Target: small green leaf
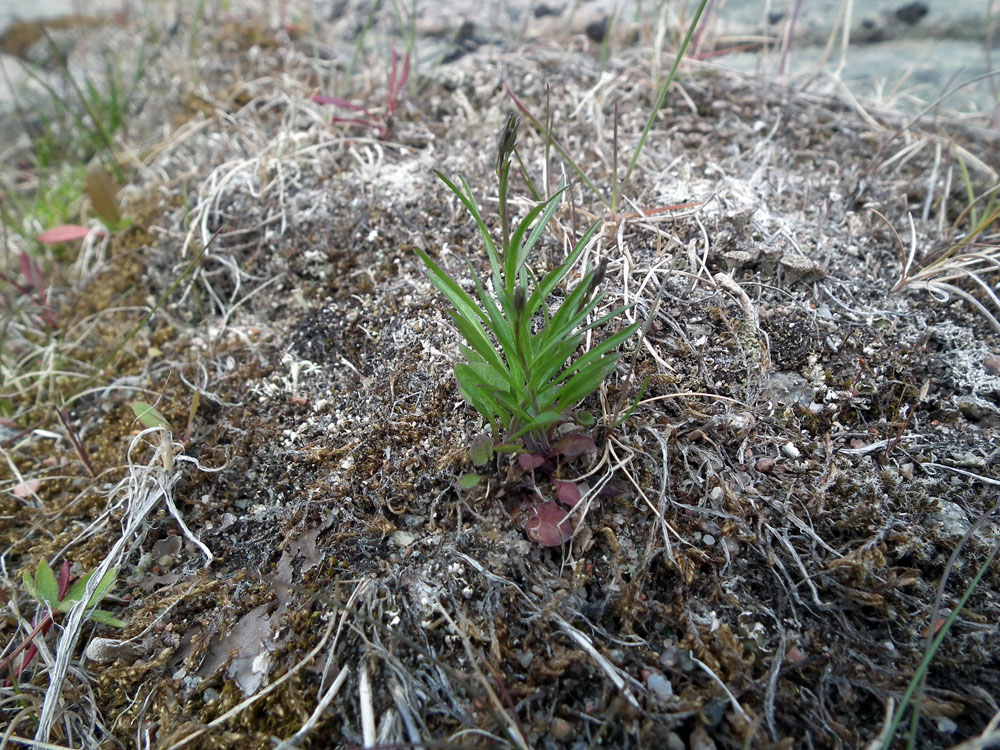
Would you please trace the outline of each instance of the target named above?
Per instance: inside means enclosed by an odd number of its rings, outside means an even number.
[[[147,428],[159,427],[171,430],[170,426],[166,419],[152,406],[146,402],[138,401],[134,401],[131,405],[137,419]]]
[[[78,601],[83,598],[87,584],[95,571],[91,571],[74,583],[60,602],[59,601],[58,611],[67,612]]]
[[[475,466],[482,466],[489,462],[493,456],[493,440],[488,436],[482,433],[473,438],[470,448],[470,456],[472,461]]]
[[[58,602],[58,585],[52,570],[47,561],[43,558],[39,562],[35,575],[35,588],[37,592],[39,601],[52,607],[56,606]]]
[[[38,590],[35,584],[34,579],[29,571],[25,569],[22,576],[23,584],[25,589],[34,600],[40,601]]]
[[[105,573],[93,595],[90,598],[88,606],[93,606],[101,601],[114,584],[116,573],[116,568],[112,567]]]
[[[593,414],[585,410],[578,410],[575,415],[576,420],[579,425],[588,427],[594,425],[596,420]]]
[[[113,616],[111,613],[104,610],[96,610],[89,614],[89,619],[100,624],[121,628],[125,626],[125,622]]]
[[[78,601],[84,596],[87,585],[94,572],[93,570],[73,584],[73,585],[59,604],[58,611],[67,612]],[[88,606],[94,606],[102,600],[108,591],[113,586],[117,568],[111,568],[104,575],[88,602]]]
[[[458,481],[458,488],[464,490],[471,489],[477,486],[485,477],[483,475],[472,473],[466,473]]]

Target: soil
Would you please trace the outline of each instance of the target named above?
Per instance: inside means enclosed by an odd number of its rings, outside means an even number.
[[[7,592],[28,617],[32,606],[19,578],[43,557],[85,573],[115,553],[119,584],[104,605],[127,626],[84,628],[49,741],[76,746],[87,731],[99,747],[360,747],[370,706],[380,746],[583,748],[864,747],[877,740],[914,677],[928,645],[986,561],[992,560],[934,655],[920,700],[919,747],[951,747],[984,731],[1000,699],[999,572],[995,518],[1000,414],[1000,334],[970,302],[898,285],[912,234],[920,267],[959,241],[967,203],[955,153],[962,153],[977,192],[996,181],[996,134],[944,118],[929,123],[861,111],[807,81],[789,85],[694,69],[683,71],[659,113],[615,212],[552,151],[548,186],[572,183],[535,256],[536,273],[549,269],[593,220],[602,222],[588,259],[608,258],[603,311],[630,304],[622,319],[594,332],[592,344],[635,319],[644,322],[605,385],[581,405],[597,422],[570,413],[559,431],[590,435],[595,451],[530,471],[508,454],[475,469],[468,448],[486,427],[457,391],[458,334],[414,250],[420,247],[471,290],[470,270],[489,272],[475,224],[433,171],[466,178],[490,226],[496,228],[495,139],[515,94],[539,118],[550,101],[553,134],[608,199],[657,98],[642,35],[601,66],[599,46],[580,37],[519,47],[464,40],[442,63],[414,65],[386,139],[364,126],[330,122],[335,109],[312,103],[312,94],[332,92],[377,111],[386,100],[386,53],[353,76],[325,21],[307,31],[221,16],[201,34],[195,84],[184,57],[189,40],[171,39],[146,77],[150,94],[130,131],[168,125],[137,149],[122,207],[140,223],[105,242],[59,313],[73,366],[88,374],[142,316],[126,307],[166,302],[86,390],[70,377],[8,394],[12,425],[26,429],[66,400],[69,429],[53,423],[8,442],[2,533]],[[571,542],[544,548],[525,534],[531,506],[555,499],[557,479],[585,484]],[[16,735],[33,736],[54,668],[41,660],[0,708]],[[545,186],[546,140],[523,122],[518,152],[536,188]],[[170,441],[134,421],[133,401],[151,401],[173,429]],[[97,477],[88,477],[66,433],[82,437]],[[521,215],[535,202],[519,175],[512,202]],[[24,637],[12,615],[1,625],[8,644]],[[486,476],[476,488],[459,490],[458,478],[474,470]],[[11,491],[26,478],[42,481],[27,500]],[[959,279],[961,288],[988,307],[982,287]],[[120,30],[100,27],[90,32],[110,45]],[[82,276],[78,256],[66,283]]]

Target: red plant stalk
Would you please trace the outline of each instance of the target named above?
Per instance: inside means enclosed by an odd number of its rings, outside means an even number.
[[[389,136],[393,123],[393,117],[397,107],[399,95],[409,76],[410,66],[410,56],[408,52],[403,58],[401,71],[399,67],[399,55],[393,45],[391,66],[389,75],[385,116],[378,115],[367,108],[353,103],[340,97],[322,95],[318,94],[311,97],[313,101],[319,104],[328,104],[352,110],[364,114],[365,118],[354,118],[334,116],[333,122],[359,125],[373,129],[378,131],[377,136],[380,140],[385,140]]]

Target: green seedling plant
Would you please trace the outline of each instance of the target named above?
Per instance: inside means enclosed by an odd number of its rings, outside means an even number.
[[[35,638],[40,635],[44,638],[54,623],[57,615],[68,613],[85,595],[88,584],[93,575],[92,571],[71,585],[70,566],[68,561],[63,562],[58,580],[47,561],[42,558],[33,576],[27,569],[23,575],[23,584],[26,591],[45,609],[45,613],[18,647],[0,663],[0,674],[10,668],[15,659],[23,653],[20,663],[12,669],[6,684],[10,685],[20,676],[33,660],[39,649],[34,643]],[[125,623],[107,611],[96,608],[114,585],[116,569],[111,567],[102,578],[87,602],[87,619],[97,623],[114,627],[124,627]]]
[[[510,114],[501,133],[496,161],[502,245],[495,244],[465,177],[457,184],[439,172],[435,173],[458,198],[475,221],[487,252],[491,269],[491,291],[469,264],[476,297],[472,297],[423,250],[415,250],[429,270],[428,277],[453,306],[449,313],[466,342],[462,349],[465,361],[454,367],[461,394],[491,426],[494,440],[508,450],[521,450],[514,443],[519,440],[528,452],[544,452],[549,447],[548,430],[567,419],[566,412],[597,389],[614,368],[618,357],[614,350],[638,329],[639,323],[629,325],[570,361],[582,344],[585,333],[613,321],[628,308],[623,306],[588,323],[604,295],[598,291],[605,273],[606,260],[584,272],[581,280],[565,297],[553,315],[545,303],[579,259],[598,228],[596,221],[575,244],[563,263],[539,277],[528,267],[528,258],[558,206],[564,186],[549,199],[533,207],[512,230],[507,202],[511,159],[516,147],[520,117]]]

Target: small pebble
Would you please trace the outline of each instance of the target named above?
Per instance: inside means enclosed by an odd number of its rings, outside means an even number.
[[[756,470],[762,473],[770,473],[774,467],[774,460],[765,456],[758,459],[755,464]]]
[[[956,723],[948,717],[941,717],[937,719],[937,729],[943,734],[952,734],[956,732],[958,728]]]
[[[705,534],[702,539],[703,543],[707,546],[713,546],[716,541],[715,537],[709,534]]]
[[[418,538],[417,534],[413,532],[405,530],[397,530],[390,535],[390,542],[399,548],[405,548],[411,546]]]
[[[567,743],[572,741],[575,737],[575,732],[571,724],[561,717],[555,717],[550,726],[550,730],[555,739],[561,742]]]
[[[798,448],[793,444],[793,443],[790,442],[783,444],[781,449],[783,454],[787,457],[791,459],[795,459],[799,458],[801,454]]]
[[[658,672],[652,672],[647,681],[647,687],[652,697],[657,701],[662,703],[668,701],[674,694],[671,682],[662,674]]]
[[[1000,356],[996,355],[991,355],[986,357],[983,364],[988,374],[995,376],[1000,376]]]

